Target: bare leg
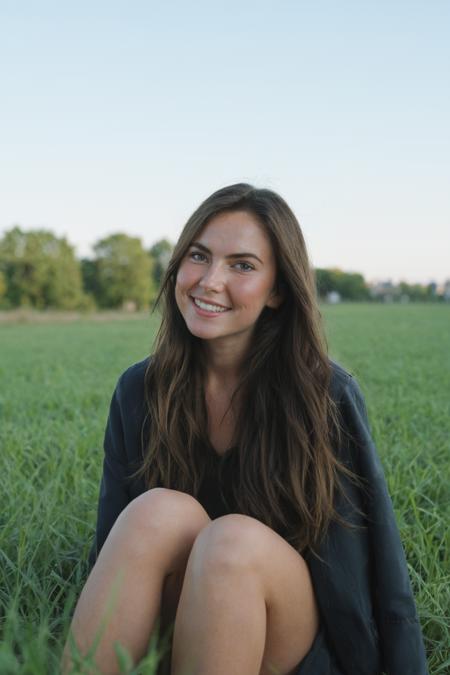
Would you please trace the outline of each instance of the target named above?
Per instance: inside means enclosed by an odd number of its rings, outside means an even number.
[[[122,512],[111,531],[103,547],[80,596],[73,618],[71,629],[76,643],[82,654],[86,654],[92,645],[95,636],[103,622],[104,630],[95,654],[95,661],[102,673],[112,674],[119,672],[114,646],[114,641],[119,641],[130,653],[136,664],[145,654],[161,608],[161,596],[166,577],[185,569],[190,550],[197,535],[210,520],[206,512],[194,498],[182,492],[160,488],[155,488],[137,498]],[[70,650],[67,642],[63,657],[63,672],[68,672],[70,665]],[[105,620],[104,616],[112,599],[113,604]]]
[[[189,558],[175,622],[172,659],[172,675],[270,675],[291,673],[310,649],[318,628],[318,613],[308,569],[302,557],[288,543],[272,530],[253,518],[235,513],[212,521],[197,537]]]

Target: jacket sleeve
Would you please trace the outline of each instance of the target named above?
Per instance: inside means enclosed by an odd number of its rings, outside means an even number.
[[[373,575],[372,586],[374,609],[383,666],[383,670],[389,675],[424,675],[428,673],[422,635],[407,568],[407,564],[398,529],[382,466],[372,439],[364,397],[356,380],[350,377],[345,387],[342,402],[351,432],[355,440],[356,466],[362,475],[368,482],[367,510]]]
[[[95,538],[88,557],[89,571],[93,566],[104,543],[116,519],[129,502],[128,484],[126,483],[127,467],[127,457],[125,448],[124,429],[119,395],[120,379],[111,400],[104,438],[104,451],[103,470],[100,487]]]

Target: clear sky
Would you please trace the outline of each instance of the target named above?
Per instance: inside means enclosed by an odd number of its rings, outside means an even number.
[[[0,6],[0,233],[17,223],[24,229],[44,227],[68,238],[80,255],[89,255],[93,242],[118,230],[141,238],[146,246],[165,236],[175,242],[188,216],[209,193],[227,184],[244,181],[275,189],[287,200],[300,220],[313,265],[362,272],[368,280],[443,281],[450,277],[450,2],[446,0],[335,1],[255,0],[145,2],[140,0],[63,2],[3,0]]]

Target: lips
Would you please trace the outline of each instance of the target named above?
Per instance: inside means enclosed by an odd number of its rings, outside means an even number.
[[[225,309],[230,309],[230,308],[224,305],[219,304],[221,303],[214,302],[210,300],[196,296],[190,296],[193,301],[196,299],[204,303],[219,307]]]

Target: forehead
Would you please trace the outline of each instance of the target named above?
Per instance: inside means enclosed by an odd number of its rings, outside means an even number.
[[[270,258],[273,254],[270,239],[258,218],[251,213],[244,211],[233,211],[217,214],[207,223],[195,239],[208,247],[214,253],[225,255],[229,253],[242,252],[255,253],[261,257]]]

